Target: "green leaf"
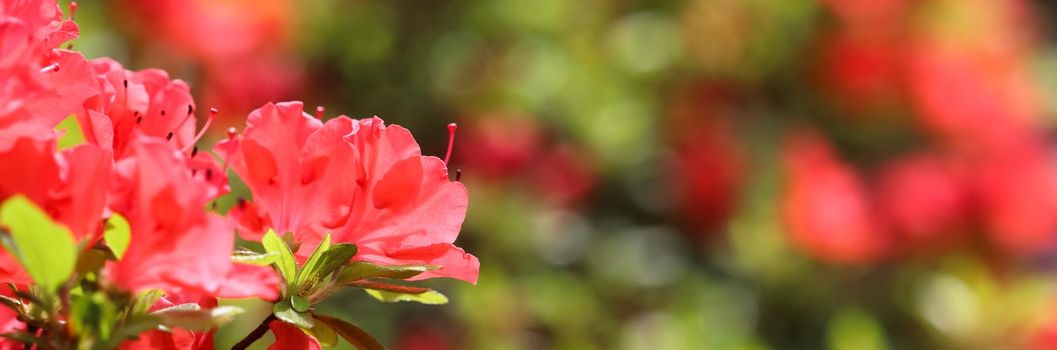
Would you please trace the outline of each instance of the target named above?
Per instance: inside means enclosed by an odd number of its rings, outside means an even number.
[[[302,267],[297,276],[294,285],[301,288],[306,280],[308,280],[319,268],[320,263],[327,250],[329,250],[331,238],[330,234],[328,232]]]
[[[146,314],[154,304],[164,296],[164,292],[159,289],[150,289],[141,292],[136,296],[134,304],[132,306],[132,314]]]
[[[319,322],[324,323],[336,333],[355,347],[360,350],[384,350],[384,346],[382,346],[380,342],[358,327],[347,322],[339,319],[322,315],[313,315]]]
[[[276,234],[273,230],[269,229],[262,239],[263,246],[268,253],[275,253],[280,255],[275,262],[275,265],[278,269],[286,284],[288,290],[292,290],[293,284],[296,280],[297,270],[297,265],[296,260],[289,246],[280,238]]]
[[[231,258],[233,262],[259,266],[268,266],[274,263],[280,258],[281,254],[274,252],[261,253],[246,249],[240,248],[235,251]]]
[[[329,348],[336,346],[338,337],[334,330],[325,323],[323,322],[315,322],[314,326],[306,332],[315,337],[322,347]]]
[[[337,244],[330,247],[327,251],[323,253],[321,258],[309,268],[310,264],[307,263],[298,278],[300,282],[299,287],[299,295],[306,296],[312,294],[317,286],[331,275],[337,269],[348,262],[351,258],[357,254],[358,248],[352,244]],[[300,280],[302,276],[305,276],[304,280]]]
[[[75,333],[83,337],[93,338],[103,340],[109,339],[114,328],[117,322],[117,310],[113,303],[109,301],[104,293],[100,292],[89,294],[75,298],[71,301],[71,305],[69,322],[71,327]]]
[[[883,328],[873,315],[858,309],[844,309],[836,313],[829,321],[827,329],[829,349],[840,350],[877,350],[889,348]]]
[[[307,312],[310,306],[309,301],[305,298],[301,296],[293,295],[295,296],[291,296],[290,301],[292,308],[298,312]]]
[[[283,321],[294,325],[304,329],[311,329],[314,325],[314,320],[310,314],[296,311],[292,306],[289,299],[285,299],[273,305],[273,312],[276,317]]]
[[[343,269],[340,273],[338,278],[339,284],[371,278],[382,278],[404,280],[418,275],[424,272],[438,269],[438,266],[428,265],[383,266],[361,261],[356,261]]]
[[[77,145],[85,143],[85,137],[83,131],[79,122],[74,115],[70,115],[60,122],[55,128],[58,131],[63,132],[62,137],[58,139],[57,144],[59,150],[62,150],[73,147]]]
[[[362,280],[346,284],[349,286],[367,289],[371,289],[391,292],[405,294],[419,294],[424,293],[430,290],[429,288],[403,285],[402,285],[372,280]]]
[[[110,256],[111,252],[101,247],[99,248],[94,248],[83,251],[81,253],[76,264],[75,270],[77,274],[90,280],[89,275],[93,276],[101,270]]]
[[[177,305],[151,313],[151,315],[159,318],[162,324],[168,327],[204,331],[228,322],[232,320],[244,311],[243,309],[235,306],[221,306],[210,309],[201,309],[198,304],[189,303]]]
[[[444,295],[434,290],[429,290],[425,292],[417,294],[411,294],[369,289],[365,289],[367,294],[382,302],[399,302],[403,301],[414,302],[431,305],[439,305],[448,303],[448,298]]]
[[[122,258],[129,245],[130,239],[130,226],[126,218],[115,212],[106,220],[106,228],[104,232],[104,240],[119,261]]]
[[[72,235],[66,227],[52,221],[50,217],[23,195],[16,195],[6,200],[0,207],[0,226],[7,227],[11,235],[12,241],[4,245],[9,252],[16,257],[33,280],[48,292],[53,292],[68,279],[75,267],[77,256],[77,249]]]

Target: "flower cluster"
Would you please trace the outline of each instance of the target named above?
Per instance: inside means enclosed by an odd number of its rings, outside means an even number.
[[[437,291],[394,281],[449,277],[476,284],[479,262],[454,244],[467,209],[467,189],[449,178],[445,161],[422,154],[410,131],[375,118],[356,120],[342,115],[324,122],[303,112],[302,102],[269,103],[251,113],[241,135],[235,129],[210,152],[195,146],[217,114],[215,108],[203,113],[192,100],[189,85],[155,68],[131,72],[109,58],[90,59],[61,45],[78,36],[73,3],[66,18],[55,0],[4,1],[0,2],[0,203],[0,282],[5,283],[0,300],[0,348],[24,344],[43,349],[90,348],[212,348],[212,330],[241,310],[218,304],[218,298],[257,298],[274,302],[274,313],[236,347],[246,348],[270,329],[277,339],[272,348],[317,348],[341,337],[361,348],[379,348],[378,342],[351,323],[316,313],[313,305],[344,288],[361,288],[382,301],[447,302]],[[228,175],[233,173],[249,187],[252,196],[222,214],[216,210],[218,201],[231,196]],[[207,117],[201,130],[196,130],[202,115]],[[246,242],[236,247],[236,232]]]
[[[843,113],[863,125],[895,125],[925,137],[913,148],[884,156],[869,179],[838,155],[838,151],[814,130],[794,133],[784,150],[789,175],[784,214],[794,242],[819,259],[840,263],[865,263],[935,251],[981,240],[999,256],[1023,257],[1041,254],[1057,246],[1053,233],[1057,228],[1057,185],[1052,180],[1052,167],[1042,119],[1044,104],[1030,74],[1033,37],[1025,2],[1017,1],[940,1],[927,5],[901,0],[870,2],[826,1],[834,20],[820,42],[818,81],[834,97]],[[892,115],[912,118],[878,120]]]

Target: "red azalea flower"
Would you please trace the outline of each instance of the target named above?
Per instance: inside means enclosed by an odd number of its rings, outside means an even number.
[[[1023,345],[1023,349],[1028,350],[1048,350],[1057,348],[1057,319],[1055,319],[1051,316],[1050,319],[1032,329],[1026,341]],[[1053,315],[1051,307],[1049,314]]]
[[[464,127],[460,125],[461,137],[455,151],[459,166],[465,169],[469,177],[482,179],[486,181],[511,183],[522,182],[526,183],[531,192],[548,203],[563,207],[572,207],[594,189],[597,182],[596,166],[586,159],[591,159],[581,148],[569,143],[559,144],[545,141],[546,136],[533,120],[522,117],[507,118],[486,116],[472,121]]]
[[[180,80],[171,80],[166,72],[156,69],[148,69],[135,72],[126,70],[118,63],[106,58],[91,61],[96,74],[100,93],[86,100],[76,115],[84,133],[86,141],[114,151],[115,158],[119,160],[130,155],[129,144],[135,134],[164,139],[191,156],[186,158],[186,168],[212,185],[207,197],[216,197],[229,191],[227,177],[221,166],[210,156],[198,156],[194,145],[213,121],[216,111],[212,109],[202,130],[196,134],[196,109],[187,84]]]
[[[193,175],[185,166],[188,157],[164,139],[152,138],[134,132],[129,147],[129,157],[116,161],[114,186],[116,194],[111,202],[111,208],[128,218],[131,229],[130,244],[121,260],[108,266],[108,278],[116,285],[130,291],[138,291],[155,288],[175,293],[204,293],[222,297],[241,297],[257,295],[271,300],[276,296],[274,275],[258,271],[260,280],[248,284],[244,275],[232,273],[244,270],[264,270],[265,268],[243,266],[235,267],[229,258],[234,244],[233,223],[204,210],[206,203],[213,198],[210,191],[211,185],[201,174]]]
[[[877,37],[842,34],[833,35],[822,42],[818,71],[820,83],[845,107],[856,112],[866,109],[878,108],[899,101],[901,82],[900,78],[903,70],[902,37]]]
[[[302,87],[304,65],[296,56],[290,54],[292,31],[299,9],[296,2],[288,0],[237,0],[219,1],[197,0],[134,0],[120,2],[129,12],[130,17],[136,20],[139,28],[135,34],[141,34],[148,50],[146,56],[155,64],[165,67],[185,66],[189,61],[201,68],[205,102],[220,109],[224,114],[220,115],[220,127],[239,125],[246,113],[266,102],[293,98]]]
[[[417,322],[403,326],[399,331],[395,348],[401,350],[449,350],[453,349],[452,340],[444,331],[424,322]]]
[[[50,130],[44,131],[10,128],[0,132],[0,170],[5,175],[0,177],[0,201],[16,194],[24,195],[38,205],[54,219],[68,227],[75,237],[92,244],[101,234],[101,220],[106,200],[106,189],[111,169],[111,157],[109,152],[94,145],[82,145],[56,154],[55,132]],[[10,263],[0,264],[0,280],[21,283],[29,282],[28,277],[18,264],[4,252],[0,252],[0,259]]]
[[[922,123],[927,129],[958,143],[970,143],[975,144],[1001,142],[1035,126],[1037,116],[1042,115],[1040,102],[1036,95],[1034,83],[1029,79],[1030,73],[1022,58],[999,53],[973,52],[946,47],[939,43],[930,43],[916,48],[910,58],[909,91],[917,109]]]
[[[85,99],[96,92],[89,77],[91,73],[83,56],[71,51],[55,49],[61,44],[77,36],[77,27],[71,20],[62,20],[62,14],[55,1],[0,1],[0,129],[21,122],[34,122],[53,126],[68,115]]]
[[[977,163],[975,184],[980,200],[981,216],[989,238],[998,248],[1009,253],[1036,254],[1057,249],[1057,210],[1057,170],[1042,140],[1035,138],[1023,138],[1015,142],[984,151]]]
[[[884,30],[902,21],[909,10],[917,0],[826,0],[822,2],[843,25],[853,27],[870,27],[871,29]]]
[[[458,163],[475,176],[494,181],[504,181],[524,173],[525,169],[530,166],[543,147],[542,134],[536,123],[524,117],[511,117],[487,115],[467,123],[460,123],[460,147],[455,147]]]
[[[275,341],[266,349],[271,350],[317,350],[321,349],[320,343],[313,337],[308,335],[303,331],[297,327],[279,320],[275,320],[270,322],[268,326],[275,337]]]
[[[332,233],[334,241],[358,244],[358,259],[389,265],[424,264],[442,266],[415,278],[451,277],[475,283],[478,273],[479,263],[476,258],[453,245],[466,213],[467,193],[464,185],[449,180],[445,163],[438,158],[423,156],[411,133],[399,126],[386,126],[380,118],[354,120],[341,115],[324,123],[304,113],[301,101],[266,105],[250,114],[244,134],[217,145],[218,153],[226,155],[229,165],[245,182],[253,194],[253,204],[234,211],[242,224],[238,232],[248,239],[259,239],[264,229],[271,228],[280,233],[291,232],[304,244],[297,254],[308,255],[327,232]]]
[[[597,183],[597,176],[595,166],[589,160],[593,158],[580,149],[568,144],[554,146],[546,152],[540,155],[540,158],[533,162],[533,166],[528,170],[529,182],[541,198],[560,207],[570,207],[574,206],[594,189]]]
[[[107,58],[102,58],[91,61],[99,86],[99,94],[84,102],[83,109],[76,114],[88,141],[113,149],[117,159],[125,157],[128,152],[127,148],[135,130],[144,135],[167,139],[179,148],[187,148],[194,143],[196,126],[195,107],[188,85],[180,80],[171,80],[166,72],[154,68],[134,72],[126,70],[117,62]]]
[[[869,192],[852,168],[838,160],[829,145],[818,134],[795,135],[785,147],[788,181],[783,206],[784,217],[793,243],[806,252],[824,261],[843,264],[857,264],[873,262],[883,257],[888,243],[886,233],[872,214],[876,211],[868,197]]]
[[[150,42],[161,42],[178,47],[177,52],[189,54],[199,61],[224,61],[233,62],[241,58],[251,57],[266,48],[285,47],[289,41],[290,32],[297,13],[296,3],[288,0],[236,0],[220,1],[198,0],[132,0],[122,2],[132,13],[127,17],[138,20],[145,29],[140,34],[151,35]]]
[[[745,171],[742,152],[734,133],[732,117],[737,115],[739,97],[727,86],[711,82],[695,81],[679,88],[672,98],[666,132],[669,151],[668,170],[665,175],[682,223],[694,234],[707,234],[723,230],[738,204],[744,179]],[[696,236],[702,239],[708,235]]]
[[[970,188],[966,174],[955,167],[950,161],[935,155],[921,154],[899,159],[884,166],[880,171],[876,192],[880,213],[900,239],[900,245],[909,248],[925,249],[951,245],[959,241],[958,236],[967,230],[971,197]]]
[[[1037,118],[1044,114],[1033,73],[1031,51],[1034,44],[1033,19],[1025,1],[993,1],[967,0],[940,4],[931,9],[935,13],[914,27],[905,40],[907,51],[907,71],[905,79],[908,94],[922,124],[927,129],[957,144],[973,144],[1005,142],[1004,138],[1016,138],[1017,134],[1040,126]]]

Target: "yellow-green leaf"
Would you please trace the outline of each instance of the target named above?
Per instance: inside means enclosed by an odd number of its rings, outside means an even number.
[[[273,305],[273,314],[279,319],[285,322],[299,327],[303,329],[311,329],[314,325],[314,319],[309,313],[303,312],[299,312],[293,308],[289,299],[285,299]]]
[[[290,248],[273,230],[269,229],[262,239],[262,245],[268,253],[275,253],[280,254],[274,265],[277,267],[287,286],[287,290],[293,290],[293,284],[296,280],[297,270],[297,265],[296,260]]]
[[[280,253],[272,252],[261,253],[246,249],[236,249],[231,258],[233,262],[259,266],[269,266],[279,259]]]
[[[104,233],[104,239],[107,245],[119,261],[127,249],[130,241],[130,226],[127,220],[121,215],[115,212],[107,219],[106,226]]]
[[[10,233],[11,241],[4,244],[5,248],[16,257],[35,283],[49,292],[53,292],[68,279],[75,267],[77,256],[77,249],[72,235],[66,227],[55,222],[29,199],[21,195],[16,195],[6,200],[0,207],[0,226],[6,227]]]
[[[59,150],[70,148],[85,142],[85,137],[83,131],[79,122],[74,115],[70,115],[60,122],[55,129],[63,133],[61,137],[57,141],[57,145]]]
[[[448,303],[448,298],[444,295],[434,290],[429,290],[425,292],[417,294],[409,294],[370,289],[364,289],[367,293],[379,301],[388,302],[398,302],[402,301],[415,302],[431,305],[439,305]]]
[[[319,341],[320,345],[325,348],[330,348],[337,345],[337,333],[324,322],[316,322],[312,328],[306,331]]]

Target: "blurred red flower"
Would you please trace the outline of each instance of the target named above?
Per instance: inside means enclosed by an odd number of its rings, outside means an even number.
[[[139,25],[152,29],[142,34],[151,35],[153,40],[178,47],[177,54],[188,55],[205,62],[226,61],[253,55],[264,49],[285,47],[290,40],[292,26],[298,13],[296,3],[288,0],[234,0],[220,1],[198,0],[126,0],[121,3],[134,13],[127,17],[137,21]]]
[[[830,145],[817,134],[801,133],[791,137],[783,148],[787,172],[786,192],[782,204],[784,217],[792,243],[807,253],[823,261],[840,264],[858,264],[875,262],[884,257],[889,243],[887,234],[873,214],[877,211],[871,200],[868,189],[852,168],[838,159]]]
[[[1003,142],[1005,138],[1018,137],[1021,132],[1034,126],[1035,118],[1041,115],[1041,107],[1034,91],[1034,83],[1028,79],[1029,69],[1022,57],[984,52],[966,52],[945,47],[940,43],[922,44],[915,48],[909,60],[908,82],[909,90],[921,122],[926,129],[956,143],[969,143],[973,144]]]
[[[443,330],[424,322],[415,322],[400,328],[396,346],[394,348],[398,350],[449,350],[453,349],[452,341],[449,337]]]
[[[844,107],[853,112],[882,108],[899,102],[901,84],[899,78],[903,72],[902,45],[898,38],[865,38],[842,34],[836,34],[828,37],[822,41],[819,57],[818,78],[829,94]]]
[[[521,182],[531,188],[531,193],[549,203],[562,207],[572,207],[591,192],[597,184],[597,171],[591,161],[592,157],[581,148],[569,143],[555,143],[547,139],[547,135],[531,118],[520,116],[487,115],[461,123],[456,149],[456,163],[466,170],[467,177],[495,183],[514,183]]]
[[[240,124],[245,113],[266,102],[293,98],[302,86],[304,68],[302,62],[290,53],[293,28],[297,21],[300,6],[296,2],[288,0],[272,0],[256,1],[240,0],[218,1],[196,0],[126,0],[120,2],[136,22],[136,34],[143,35],[142,41],[150,44],[146,48],[153,51],[147,56],[155,63],[164,66],[176,66],[190,61],[202,69],[205,103],[222,111],[219,127],[225,127]]]
[[[671,154],[668,170],[666,174],[682,219],[692,229],[708,233],[723,229],[736,208],[744,181],[744,166],[741,152],[732,128],[731,121],[737,98],[723,87],[704,84],[695,84],[684,88],[674,95],[670,113],[671,121],[667,124]]]
[[[977,175],[976,184],[984,227],[991,241],[1000,249],[1006,252],[1031,255],[1054,250],[1057,246],[1057,204],[1057,169],[1042,140],[1026,137],[1010,144],[992,148],[981,154],[974,170]]]
[[[878,213],[892,230],[898,240],[902,251],[934,250],[940,248],[946,248],[959,243],[960,239],[968,230],[971,200],[971,194],[967,176],[963,168],[959,168],[952,160],[933,154],[922,153],[903,157],[888,163],[879,170],[876,188],[876,194]]]

